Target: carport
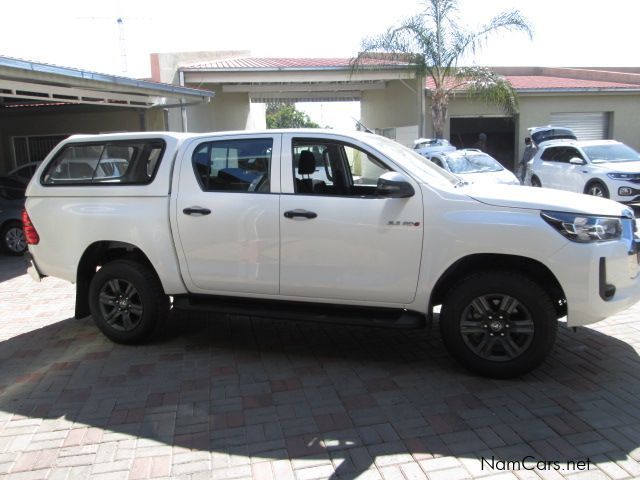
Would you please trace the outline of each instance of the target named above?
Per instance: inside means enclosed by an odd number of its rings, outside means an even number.
[[[116,76],[10,58],[0,56],[0,172],[5,172],[15,167],[29,162],[41,160],[62,139],[76,133],[101,133],[123,131],[167,130],[169,109],[186,111],[191,106],[206,103],[214,96],[213,92],[150,81]]]

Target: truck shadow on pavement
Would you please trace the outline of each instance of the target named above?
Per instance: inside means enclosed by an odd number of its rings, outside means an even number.
[[[33,432],[60,430],[60,422],[74,422],[60,449],[117,439],[111,431],[150,440],[137,448],[167,445],[211,453],[209,467],[174,463],[171,476],[193,473],[200,468],[245,468],[248,476],[259,459],[271,460],[277,479],[279,469],[313,465],[323,477],[354,478],[375,467],[430,471],[463,469],[467,476],[503,472],[503,462],[523,462],[531,468],[537,461],[558,462],[562,469],[569,460],[589,460],[591,469],[624,467],[631,476],[639,475],[640,417],[640,361],[634,349],[625,342],[584,327],[576,333],[561,328],[555,351],[541,369],[520,379],[500,381],[473,376],[454,363],[446,353],[437,332],[387,330],[296,323],[238,317],[173,315],[169,334],[151,344],[134,347],[115,345],[104,338],[89,319],[69,319],[0,342],[0,448],[10,442],[12,429],[26,418],[42,419]]]
[[[24,275],[27,271],[27,260],[21,256],[11,256],[1,253],[0,254],[0,283]]]

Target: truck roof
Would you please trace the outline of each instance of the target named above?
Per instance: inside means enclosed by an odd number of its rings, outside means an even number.
[[[258,135],[262,134],[266,135],[290,133],[315,135],[319,134],[326,135],[342,135],[360,138],[365,138],[376,134],[353,130],[341,130],[308,128],[292,129],[275,129],[253,130],[222,131],[194,133],[159,131],[133,132],[120,132],[101,134],[80,134],[69,137],[67,141],[104,141],[105,139],[122,140],[134,138],[172,138],[180,140],[184,140],[194,138],[217,136],[242,135]]]

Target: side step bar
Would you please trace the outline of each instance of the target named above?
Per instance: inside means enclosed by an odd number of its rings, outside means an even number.
[[[367,326],[399,328],[410,329],[421,328],[426,325],[426,315],[417,312],[400,309],[362,307],[300,302],[290,302],[227,297],[192,295],[180,295],[173,298],[173,308],[180,310],[185,310],[222,313],[279,319]]]

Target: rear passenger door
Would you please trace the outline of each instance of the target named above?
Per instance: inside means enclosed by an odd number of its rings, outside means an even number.
[[[537,172],[543,187],[562,189],[566,189],[565,184],[566,165],[563,163],[565,147],[547,147],[541,154],[539,171]]]
[[[172,196],[174,223],[177,227],[177,248],[185,282],[191,292],[213,294],[239,293],[254,294],[277,294],[279,277],[279,224],[278,211],[280,182],[279,165],[281,135],[253,135],[219,136],[192,140],[184,149],[184,154],[177,166],[179,170],[178,191]]]

